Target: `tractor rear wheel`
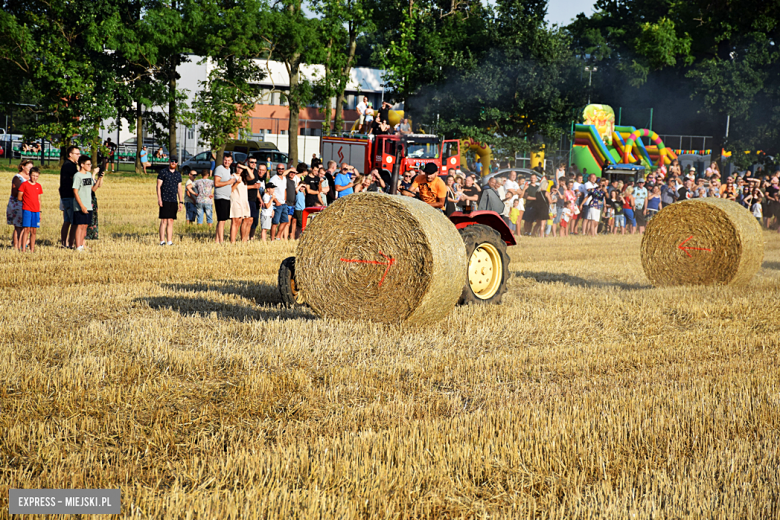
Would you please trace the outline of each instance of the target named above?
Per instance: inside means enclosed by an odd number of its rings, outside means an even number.
[[[278,285],[279,291],[283,304],[288,307],[293,307],[302,303],[300,294],[298,290],[295,278],[295,257],[288,257],[281,262],[278,274]]]
[[[478,224],[474,224],[459,230],[464,243],[468,260],[467,279],[459,303],[464,304],[500,304],[503,295],[507,290],[507,283],[510,259],[506,251],[506,244],[502,239],[500,233],[489,226]]]

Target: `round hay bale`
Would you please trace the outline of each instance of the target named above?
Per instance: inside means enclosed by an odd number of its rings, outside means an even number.
[[[320,316],[342,319],[369,320],[388,323],[404,321],[415,323],[439,320],[448,314],[457,303],[465,282],[467,261],[462,240],[455,226],[440,212],[420,201],[407,197],[370,193],[357,193],[337,200],[313,219],[302,235],[296,251],[296,282],[305,303]]]
[[[705,198],[679,202],[666,207],[656,214],[648,224],[641,244],[641,257],[644,270],[651,283],[656,286],[697,285],[746,285],[760,267],[763,260],[764,248],[761,227],[749,211],[735,202],[717,198]]]

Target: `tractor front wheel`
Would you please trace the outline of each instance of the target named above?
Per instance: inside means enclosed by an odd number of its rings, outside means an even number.
[[[279,291],[283,304],[288,307],[293,307],[302,303],[301,296],[298,290],[295,277],[295,257],[288,257],[281,262],[278,274],[278,285]]]
[[[507,283],[510,259],[506,251],[506,244],[502,239],[500,233],[489,226],[478,224],[474,224],[461,229],[460,233],[464,243],[468,260],[467,279],[459,303],[464,304],[500,304],[503,295],[507,290]]]

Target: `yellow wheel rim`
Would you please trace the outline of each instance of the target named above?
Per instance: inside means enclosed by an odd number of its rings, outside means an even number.
[[[482,243],[477,246],[469,259],[468,272],[468,279],[472,292],[480,299],[489,299],[496,294],[500,286],[503,273],[503,267],[499,251],[492,245],[488,243]]]

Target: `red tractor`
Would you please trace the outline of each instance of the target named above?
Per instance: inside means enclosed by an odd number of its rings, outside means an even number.
[[[468,276],[459,301],[460,304],[475,304],[480,303],[499,304],[503,295],[506,291],[510,260],[506,247],[517,244],[513,234],[500,215],[491,211],[473,211],[469,213],[456,212],[450,216],[450,220],[459,231],[464,243],[468,260]],[[295,257],[288,257],[281,264],[278,276],[278,284],[282,301],[288,306],[305,303],[298,292],[295,279]],[[307,208],[304,212],[304,228],[309,217],[325,208]]]

